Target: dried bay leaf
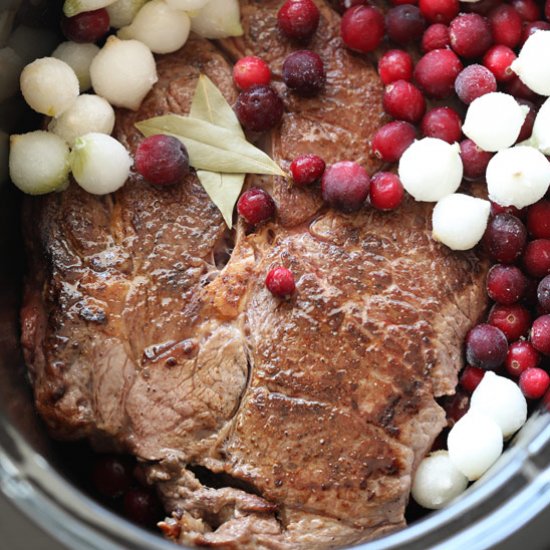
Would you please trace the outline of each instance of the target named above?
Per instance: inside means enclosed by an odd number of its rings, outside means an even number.
[[[197,175],[203,187],[213,202],[220,211],[228,227],[232,229],[233,210],[241,192],[245,177],[245,174],[231,174],[197,170]]]

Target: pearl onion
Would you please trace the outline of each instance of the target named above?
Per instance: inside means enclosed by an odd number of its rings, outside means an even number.
[[[70,158],[73,175],[78,184],[90,193],[100,195],[113,192],[123,186],[129,175],[132,160],[128,152],[122,144],[112,137],[102,133],[90,133],[76,139]]]
[[[71,17],[83,12],[97,10],[106,7],[111,4],[115,2],[115,0],[65,0],[63,7],[63,12],[67,17]]]
[[[150,49],[140,41],[134,40],[120,40],[114,36],[111,36],[92,62],[90,69],[92,84],[96,93],[106,99],[114,106],[137,110],[144,98],[158,80],[155,61]]]
[[[11,136],[11,145],[9,159],[10,176],[14,184],[25,193],[35,195],[48,193],[62,188],[67,184],[69,172],[69,148],[65,141],[53,134],[43,131],[36,131],[25,134]]]
[[[471,481],[478,479],[487,471],[498,458],[502,452],[503,442],[502,432],[498,424],[490,418],[474,410],[469,410],[453,427],[449,433],[447,442],[448,446],[449,456],[454,465]]]
[[[210,0],[164,0],[168,5],[174,9],[177,9],[187,11],[193,11],[198,10],[204,7]]]
[[[95,44],[87,43],[76,43],[71,41],[67,41],[60,44],[52,54],[52,56],[65,62],[72,68],[78,79],[81,93],[91,88],[90,66],[95,57],[100,50]]]
[[[240,20],[240,13],[238,0],[211,0],[191,19],[191,29],[196,33],[204,38],[215,39],[233,36],[240,36],[244,33]]]
[[[489,162],[486,173],[486,177],[490,199],[502,206],[513,206],[520,208],[533,204],[542,198],[547,191],[550,184],[550,164],[544,155],[534,147],[528,146],[517,146],[498,152]]]
[[[478,97],[469,105],[462,129],[464,134],[473,141],[482,150],[494,152],[512,146],[516,141],[528,112],[530,108],[520,105],[511,95],[498,92],[493,92]]]
[[[111,28],[119,29],[130,24],[136,15],[145,3],[148,0],[117,0],[106,8],[109,15]]]
[[[550,99],[547,99],[539,109],[534,123],[532,136],[530,142],[532,145],[537,147],[540,151],[546,155],[550,155]]]
[[[467,250],[473,248],[481,239],[485,231],[490,213],[490,203],[485,200],[458,193],[446,196],[437,203],[432,213],[433,238],[454,250]]]
[[[418,201],[435,202],[456,191],[461,183],[463,171],[463,166],[459,153],[461,148],[456,143],[452,145],[440,139],[428,137],[414,142],[408,147],[401,157],[398,170],[400,178],[406,191]]]
[[[539,30],[530,35],[524,44],[517,58],[511,65],[511,70],[518,75],[522,82],[535,92],[541,95],[550,96],[550,64],[547,62],[550,57],[550,31]]]
[[[443,450],[432,453],[420,462],[413,481],[411,494],[416,502],[425,508],[430,509],[439,509],[443,507],[450,501],[462,493],[466,488],[468,484],[467,478],[454,466],[449,457],[448,451]]]
[[[73,104],[79,94],[79,85],[78,80],[73,70],[67,63],[52,57],[38,59],[23,69],[20,80],[21,91],[26,101],[33,110],[49,116],[59,116]]]

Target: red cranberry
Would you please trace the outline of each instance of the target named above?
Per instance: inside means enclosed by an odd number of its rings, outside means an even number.
[[[251,188],[242,194],[237,203],[237,208],[238,214],[246,220],[250,225],[257,225],[274,217],[276,208],[273,200],[267,192],[259,188]]]
[[[246,90],[255,85],[268,85],[271,80],[271,73],[269,67],[265,61],[258,57],[252,56],[248,56],[238,60],[233,69],[233,76],[236,86],[241,90]]]
[[[404,121],[393,121],[379,128],[372,140],[371,144],[371,148],[376,157],[386,162],[396,162],[416,138],[416,128],[411,124]]]
[[[537,3],[533,0],[511,0],[510,3],[524,21],[531,22],[538,20],[541,16],[541,12],[540,8]]]
[[[466,392],[471,393],[475,390],[483,378],[486,371],[480,368],[471,366],[466,366],[461,374],[459,382],[462,387]]]
[[[464,8],[464,11],[470,12],[477,13],[481,15],[486,15],[496,6],[500,4],[503,0],[480,0],[473,3],[463,4]]]
[[[265,282],[267,288],[275,297],[283,299],[288,299],[294,294],[296,287],[294,277],[291,271],[284,267],[277,267],[272,269],[271,269],[267,275]]]
[[[324,200],[332,206],[345,212],[351,212],[359,209],[364,203],[369,193],[370,179],[365,169],[357,163],[352,161],[342,161],[327,167],[322,178],[322,195]]]
[[[550,273],[550,239],[538,239],[528,243],[526,247],[523,259],[524,266],[526,270],[531,276],[540,278],[544,277]]]
[[[529,23],[523,27],[521,40],[520,45],[521,45],[535,32],[539,30],[550,30],[550,24],[546,21],[535,21]]]
[[[505,363],[505,367],[509,374],[517,378],[526,370],[529,368],[534,368],[540,363],[540,355],[536,349],[526,340],[520,340],[511,344],[510,345]]]
[[[237,116],[240,122],[246,129],[257,132],[263,132],[272,128],[280,122],[282,117],[284,108],[282,100],[278,94],[271,86],[263,85],[258,85],[250,88],[240,93],[235,106]]]
[[[544,13],[547,20],[550,20],[550,4],[549,0],[546,0],[544,8]]]
[[[418,62],[414,71],[414,77],[419,86],[430,96],[436,98],[443,98],[452,94],[455,80],[457,76],[463,68],[462,64],[456,54],[450,50],[444,49],[437,49],[426,53]]]
[[[459,141],[461,136],[461,129],[462,123],[460,117],[455,110],[449,107],[436,107],[427,112],[424,116],[421,122],[421,131],[423,136],[439,138],[449,143],[453,143]]]
[[[525,397],[529,399],[538,399],[544,396],[550,385],[550,377],[547,372],[540,368],[531,368],[524,371],[521,375],[519,381],[519,386]]]
[[[483,95],[497,90],[497,83],[495,77],[490,70],[483,66],[478,64],[472,64],[463,69],[458,75],[455,81],[454,86],[457,95],[462,102],[466,104],[470,104],[475,99]]]
[[[516,303],[523,297],[527,287],[527,279],[520,269],[515,266],[498,264],[491,267],[488,273],[487,280],[487,292],[490,298],[499,304],[510,305]]]
[[[511,214],[523,221],[525,218],[526,212],[526,208],[519,209],[512,205],[508,206],[503,206],[496,203],[497,202],[490,201],[491,205],[491,215],[495,216],[498,214],[504,213]]]
[[[485,173],[488,164],[494,153],[492,153],[481,150],[471,139],[466,139],[460,142],[460,154],[463,162],[464,178],[471,180],[475,180],[483,177]]]
[[[389,38],[398,44],[403,45],[418,41],[424,32],[426,25],[426,21],[419,8],[416,6],[408,4],[404,4],[389,9],[386,14],[385,20],[386,30]]]
[[[316,53],[309,50],[300,50],[292,53],[286,58],[283,64],[282,73],[283,79],[288,88],[303,96],[312,96],[320,92],[324,85],[326,77],[325,74],[324,64],[320,56]]]
[[[541,200],[528,208],[527,215],[527,229],[532,236],[537,239],[543,238],[544,239],[550,239],[550,201],[546,200]]]
[[[539,283],[537,289],[537,300],[540,307],[545,313],[550,313],[550,276],[545,276]]]
[[[501,44],[513,48],[519,44],[522,34],[522,20],[519,14],[511,5],[503,3],[492,10],[488,16],[495,44]]]
[[[378,9],[371,6],[357,5],[346,11],[341,21],[341,33],[344,44],[351,49],[363,53],[368,53],[376,49],[382,40],[385,28],[383,15]]]
[[[383,99],[384,110],[393,117],[402,120],[412,123],[416,123],[420,121],[425,111],[426,105],[424,97],[418,88],[409,82],[403,80],[399,80],[389,85],[385,88]]]
[[[527,236],[527,230],[521,221],[516,216],[506,213],[501,213],[490,219],[484,238],[485,243],[489,253],[494,260],[498,262],[507,264],[515,262],[522,254],[526,244]]]
[[[330,0],[331,5],[341,14],[345,12],[348,9],[354,6],[358,5],[367,4],[366,0]]]
[[[545,355],[550,355],[550,316],[548,313],[537,318],[533,323],[530,333],[530,341],[534,348]]]
[[[450,45],[449,28],[445,25],[441,23],[436,23],[429,26],[424,33],[421,42],[421,48],[424,53],[437,49],[447,48]]]
[[[468,13],[459,15],[450,22],[449,29],[450,43],[453,50],[459,55],[464,58],[474,58],[479,57],[485,53],[492,44],[491,28],[487,19],[480,15],[475,13]]]
[[[524,105],[530,108],[528,112],[516,141],[518,143],[527,139],[532,135],[532,132],[537,113],[537,112],[533,103],[527,100],[521,98],[517,100],[520,105]]]
[[[324,173],[325,167],[325,163],[323,159],[316,155],[312,154],[305,154],[307,155],[302,155],[293,160],[290,167],[294,183],[299,186],[309,185],[320,179]]]
[[[394,49],[385,53],[378,62],[378,71],[383,84],[387,85],[398,80],[411,80],[413,72],[413,61],[411,56],[406,51]]]
[[[440,23],[449,24],[454,17],[459,14],[459,4],[458,0],[419,0],[419,7],[422,13],[430,23]]]
[[[519,304],[505,305],[495,304],[491,309],[488,318],[488,323],[500,329],[505,335],[508,341],[513,341],[517,340],[523,336],[526,336],[530,328],[531,316],[527,308]]]
[[[110,20],[108,12],[105,8],[96,10],[83,12],[72,17],[68,18],[63,16],[61,22],[61,28],[64,35],[70,40],[79,43],[91,43],[97,41],[108,33],[110,26]]]
[[[128,491],[124,497],[123,507],[125,516],[131,521],[141,525],[151,527],[157,523],[160,519],[162,514],[161,506],[157,497],[152,491],[142,488],[135,488]]]
[[[302,41],[307,40],[312,37],[318,28],[320,17],[320,11],[312,0],[287,0],[280,9],[277,15],[278,26],[282,33],[291,39]]]
[[[516,99],[520,98],[525,99],[531,101],[536,101],[539,96],[524,84],[517,76],[514,76],[504,83],[504,91],[514,96]]]
[[[506,336],[500,329],[488,324],[479,324],[470,330],[466,338],[466,357],[469,364],[487,370],[493,370],[503,364],[506,358],[508,347]]]
[[[165,135],[158,134],[144,139],[139,145],[135,154],[135,168],[149,183],[157,185],[170,185],[179,182],[185,175],[189,173],[189,159],[187,150],[184,144],[174,137]]]
[[[115,498],[121,496],[124,492],[128,490],[132,482],[131,465],[129,460],[122,457],[111,455],[98,456],[95,461],[92,472],[92,481],[97,491],[102,495],[109,498]]]
[[[483,65],[489,69],[498,82],[503,82],[508,81],[514,77],[514,74],[510,67],[512,63],[517,57],[513,50],[504,45],[495,45],[487,51],[483,58]]]
[[[396,174],[388,172],[379,172],[372,177],[370,188],[370,202],[373,207],[379,210],[394,210],[400,205],[404,197],[404,188],[399,178]]]

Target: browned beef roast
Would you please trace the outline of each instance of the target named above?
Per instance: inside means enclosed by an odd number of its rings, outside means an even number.
[[[66,192],[27,200],[25,214],[26,240],[30,265],[22,314],[24,348],[39,410],[55,437],[70,439],[88,437],[97,448],[130,451],[148,464],[148,477],[158,488],[170,518],[162,527],[167,535],[182,542],[226,548],[329,548],[364,540],[402,526],[413,471],[445,423],[444,413],[433,397],[453,393],[461,360],[461,340],[486,306],[482,282],[485,266],[474,253],[453,253],[430,239],[430,206],[409,200],[395,214],[367,210],[347,216],[322,207],[318,188],[302,191],[279,179],[250,177],[247,185],[263,185],[272,191],[279,205],[279,219],[251,233],[239,224],[227,266],[221,265],[233,238],[225,229],[221,217],[193,175],[170,189],[152,188],[134,173],[123,189],[107,197],[90,196],[74,184]],[[382,120],[381,87],[371,66],[342,49],[337,35],[338,17],[320,3],[324,15],[315,44],[329,68],[326,92],[313,100],[284,95],[288,111],[282,126],[265,141],[270,153],[284,165],[299,151],[321,153],[328,162],[357,157],[372,171],[377,167],[367,155],[367,140]],[[158,59],[159,82],[137,113],[118,111],[115,135],[133,150],[140,138],[132,123],[165,112],[187,113],[199,72],[207,73],[231,102],[235,98],[230,66],[210,43],[194,38],[181,52]],[[276,1],[242,2],[246,38],[222,44],[234,56],[258,50],[277,67],[289,49],[272,30]],[[279,263],[291,268],[297,278],[297,295],[287,303],[273,298],[262,283],[269,268]],[[216,488],[203,485],[201,471],[217,475]]]

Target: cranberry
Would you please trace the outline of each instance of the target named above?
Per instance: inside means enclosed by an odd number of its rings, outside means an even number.
[[[509,374],[515,377],[519,377],[526,369],[536,367],[540,361],[540,355],[536,349],[526,340],[520,340],[511,344],[510,345],[505,363],[505,367]]]
[[[322,182],[322,195],[324,200],[332,206],[345,212],[351,212],[359,209],[364,203],[369,193],[370,179],[365,169],[357,163],[352,161],[342,161],[327,167],[323,175]]]
[[[550,273],[550,239],[536,239],[536,240],[529,242],[526,247],[523,259],[524,266],[526,270],[531,276],[540,278],[544,277]]]
[[[539,96],[524,84],[517,76],[514,76],[504,83],[504,91],[512,95],[517,99],[522,98],[531,101],[536,101]]]
[[[421,122],[421,131],[423,136],[439,138],[449,143],[453,143],[459,141],[461,136],[461,129],[462,123],[460,117],[456,111],[449,107],[436,107],[427,112],[424,116]]]
[[[521,375],[519,381],[519,386],[525,397],[529,399],[538,399],[544,396],[550,385],[550,376],[543,369],[535,367],[525,370]]]
[[[242,194],[237,203],[237,208],[238,214],[246,220],[250,225],[257,225],[274,217],[276,208],[273,200],[267,192],[259,188],[251,188]]]
[[[506,336],[500,329],[488,324],[479,324],[470,330],[466,338],[466,357],[469,364],[475,366],[488,370],[493,370],[503,364],[506,358],[508,347]]]
[[[538,238],[550,239],[550,201],[546,200],[541,200],[528,208],[527,215],[527,228],[529,232],[533,237]]]
[[[187,150],[184,144],[174,137],[165,135],[158,134],[144,139],[139,145],[135,154],[135,168],[149,183],[157,185],[170,185],[179,182],[185,175],[189,173],[189,159]]]
[[[521,40],[521,45],[528,39],[530,35],[539,30],[550,30],[550,23],[543,21],[536,21],[528,23],[523,29]]]
[[[294,183],[299,186],[309,185],[320,179],[324,173],[325,167],[325,163],[323,159],[316,155],[312,154],[307,154],[298,157],[291,163],[290,168]]]
[[[470,104],[475,99],[483,95],[497,90],[497,84],[496,79],[489,69],[479,64],[472,64],[463,69],[458,75],[455,81],[454,86],[457,95],[462,102],[466,104]]]
[[[457,76],[463,68],[462,64],[456,54],[450,50],[444,49],[436,49],[425,54],[418,62],[414,71],[414,77],[419,86],[430,96],[436,98],[443,98],[452,94],[455,80]]]
[[[533,323],[530,333],[530,341],[534,348],[545,355],[550,355],[550,316],[548,313],[537,318]]]
[[[130,486],[132,482],[131,465],[129,460],[122,457],[111,455],[103,455],[96,458],[92,471],[92,481],[97,491],[102,495],[111,498],[115,498],[121,496]]]
[[[110,25],[110,20],[108,12],[105,8],[95,10],[82,12],[70,18],[63,16],[61,22],[61,28],[64,35],[70,40],[79,43],[88,43],[95,42],[102,38],[109,31]]]
[[[464,178],[471,180],[475,180],[484,176],[488,164],[494,153],[487,152],[480,149],[471,139],[466,139],[460,142],[460,154],[463,162]]]
[[[485,53],[492,44],[491,28],[487,19],[480,15],[475,13],[468,13],[459,15],[450,22],[449,29],[450,43],[453,50],[459,55],[464,58],[474,58],[479,57]]]
[[[530,328],[531,316],[527,308],[519,304],[505,305],[495,304],[491,309],[488,318],[488,323],[500,329],[505,335],[508,341],[513,341],[517,340],[523,336],[526,336]]]
[[[477,13],[481,15],[486,15],[496,6],[500,4],[503,0],[480,0],[473,3],[471,3],[464,5],[465,11],[470,12]]]
[[[484,238],[485,243],[489,253],[494,260],[501,263],[514,263],[521,255],[525,247],[527,238],[527,231],[523,223],[516,216],[506,213],[501,213],[493,217],[489,222]]]
[[[532,132],[537,113],[537,112],[533,103],[527,100],[523,99],[517,99],[519,104],[527,106],[529,110],[523,124],[517,139],[516,141],[518,143],[527,139],[532,135]]]
[[[463,371],[460,377],[459,382],[462,387],[466,392],[471,393],[475,390],[483,378],[486,371],[480,368],[471,366],[466,366]]]
[[[491,267],[488,273],[487,280],[487,292],[490,298],[498,303],[506,305],[510,305],[519,301],[523,296],[527,287],[527,279],[520,269],[515,266],[498,264]]]
[[[379,210],[394,210],[400,205],[404,197],[404,189],[400,179],[396,174],[388,172],[379,172],[372,177],[370,188],[370,202],[373,207]]]
[[[152,526],[161,519],[162,511],[158,498],[152,491],[142,488],[134,488],[127,492],[124,497],[123,507],[125,516],[132,521],[143,526]]]
[[[366,0],[330,0],[331,5],[340,13],[344,13],[348,9],[356,5],[366,4]]]
[[[373,138],[371,144],[371,148],[376,157],[386,162],[396,162],[416,138],[416,128],[411,124],[404,121],[394,121],[384,125],[378,129]]]
[[[404,4],[389,9],[386,14],[385,20],[386,30],[389,38],[400,45],[404,45],[418,41],[421,37],[426,27],[426,21],[419,8],[416,6],[408,4]]]
[[[502,3],[491,11],[488,16],[495,44],[501,44],[513,48],[519,44],[522,34],[522,20],[518,12],[510,4]]]
[[[421,45],[422,51],[425,53],[432,50],[445,48],[450,45],[449,28],[445,25],[441,23],[436,23],[429,26],[424,33],[422,38]]]
[[[233,76],[236,86],[241,90],[246,90],[255,85],[268,85],[271,80],[271,73],[269,67],[265,61],[258,57],[252,56],[248,56],[238,60],[233,69]]]
[[[419,7],[422,13],[430,23],[441,23],[448,24],[459,12],[459,4],[458,0],[419,0]]]
[[[351,49],[363,53],[368,53],[376,49],[379,45],[384,35],[384,17],[378,9],[371,6],[357,5],[346,11],[341,21],[341,33],[344,44]]]
[[[541,16],[541,12],[540,8],[537,3],[533,0],[511,0],[511,4],[513,7],[524,21],[531,22],[538,20]]]
[[[320,92],[324,85],[326,78],[324,66],[322,59],[318,54],[309,50],[300,50],[290,54],[285,60],[283,64],[282,73],[283,79],[288,88],[303,96],[313,96]]]
[[[378,71],[383,84],[386,85],[398,80],[411,80],[413,72],[413,61],[411,56],[406,51],[394,49],[385,53],[378,62]]]
[[[547,276],[542,279],[538,285],[537,290],[537,300],[540,307],[545,313],[550,313],[550,276]]]
[[[288,299],[294,294],[296,287],[294,277],[291,271],[284,267],[277,267],[272,269],[271,269],[267,275],[265,282],[267,288],[275,297],[283,299]]]
[[[544,7],[544,13],[547,20],[550,20],[550,4],[549,0],[546,0]]]
[[[320,11],[312,0],[287,0],[283,5],[278,12],[277,17],[278,26],[282,33],[291,39],[302,41],[307,40],[312,37],[318,28],[320,17]]]
[[[508,206],[503,206],[496,203],[497,202],[490,201],[491,205],[491,215],[494,216],[498,214],[504,213],[511,214],[515,216],[521,220],[525,219],[526,212],[526,208],[520,209],[512,205]]]
[[[237,116],[240,122],[246,129],[257,132],[263,132],[272,128],[280,122],[282,117],[284,108],[282,100],[278,94],[271,86],[263,85],[258,85],[250,88],[240,93],[235,106]]]
[[[419,89],[409,82],[403,80],[399,80],[389,85],[385,88],[383,99],[384,110],[394,118],[404,120],[411,123],[415,123],[419,122],[424,114],[426,107],[425,99]]]
[[[483,65],[489,69],[498,82],[503,82],[508,81],[514,77],[514,74],[510,67],[512,63],[517,57],[513,50],[504,45],[495,45],[487,51],[483,58]]]

